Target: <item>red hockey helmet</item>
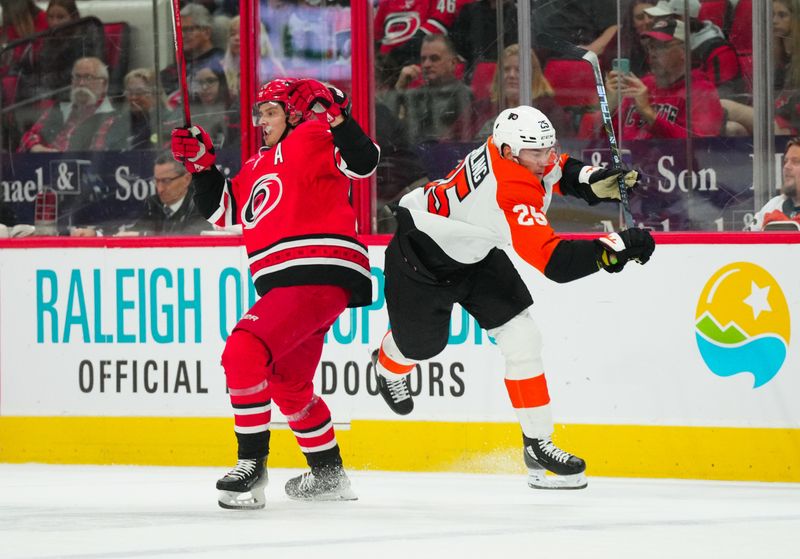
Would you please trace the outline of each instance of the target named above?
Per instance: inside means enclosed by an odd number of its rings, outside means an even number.
[[[289,101],[289,91],[291,87],[297,80],[294,78],[277,78],[266,83],[261,86],[256,95],[256,100],[253,107],[253,126],[259,126],[260,114],[259,107],[264,103],[279,103],[283,108],[286,113],[288,121],[291,121],[293,116],[300,114]]]

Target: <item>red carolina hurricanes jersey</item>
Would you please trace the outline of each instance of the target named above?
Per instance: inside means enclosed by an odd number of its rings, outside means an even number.
[[[474,0],[381,0],[378,6],[374,21],[375,31],[375,40],[381,43],[381,53],[386,54],[395,48],[411,39],[417,31],[421,30],[427,34],[447,34],[462,6],[470,3]]]
[[[687,93],[685,80],[681,80],[665,88],[659,88],[656,84],[653,74],[649,74],[641,79],[649,90],[650,102],[658,114],[653,124],[648,124],[639,113],[632,98],[628,97],[623,99],[620,107],[623,117],[623,128],[621,137],[626,140],[660,138],[687,138]],[[708,80],[704,73],[695,69],[691,74],[692,85],[691,122],[693,136],[708,137],[719,137],[724,121],[724,111],[719,99],[716,86]],[[616,113],[612,119],[615,128],[617,124]]]
[[[220,226],[241,224],[251,272],[258,293],[262,295],[271,288],[291,285],[318,284],[341,285],[351,291],[350,306],[362,306],[371,302],[371,278],[367,249],[356,240],[356,215],[349,201],[350,179],[364,177],[350,170],[333,143],[333,137],[328,125],[318,121],[309,121],[301,124],[282,141],[272,148],[263,148],[245,163],[237,176],[225,184],[218,209],[208,220]]]

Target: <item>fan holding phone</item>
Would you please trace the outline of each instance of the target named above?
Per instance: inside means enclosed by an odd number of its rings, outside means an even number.
[[[612,71],[625,75],[630,73],[630,60],[627,58],[614,58],[612,61]]]
[[[612,60],[612,69],[606,76],[605,85],[610,112],[621,110],[622,128],[617,134],[626,140],[660,138],[686,138],[690,129],[693,136],[718,136],[723,128],[724,114],[716,87],[703,72],[696,70],[691,71],[691,115],[687,114],[686,64],[684,43],[687,36],[684,22],[673,19],[662,19],[655,22],[651,30],[642,33],[642,38],[650,63],[650,73],[640,77],[630,71],[630,59],[620,58]]]

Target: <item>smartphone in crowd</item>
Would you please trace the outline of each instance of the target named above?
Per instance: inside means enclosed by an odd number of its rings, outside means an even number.
[[[626,58],[614,58],[612,61],[612,70],[618,73],[623,74],[630,74],[630,60]]]

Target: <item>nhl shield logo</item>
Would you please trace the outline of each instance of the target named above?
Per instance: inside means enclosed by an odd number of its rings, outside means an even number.
[[[263,176],[257,179],[252,189],[248,200],[241,213],[242,223],[245,228],[252,228],[256,226],[259,221],[273,210],[279,202],[282,196],[283,187],[279,176],[275,173],[271,173]]]

